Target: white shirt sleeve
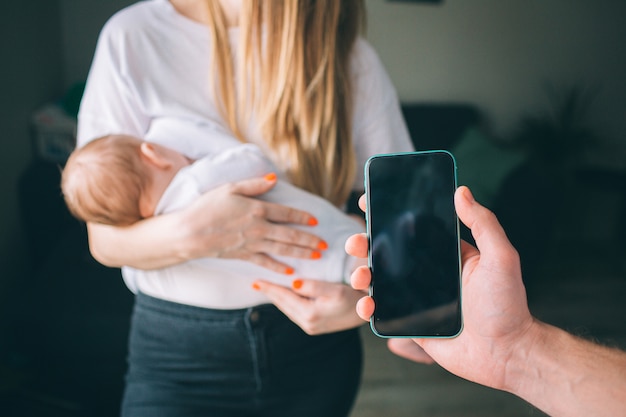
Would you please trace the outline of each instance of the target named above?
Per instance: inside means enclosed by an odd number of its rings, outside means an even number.
[[[129,72],[127,68],[133,64],[125,50],[125,28],[114,15],[107,23],[101,31],[78,114],[77,146],[81,146],[94,139],[109,134],[125,134],[141,136],[145,133],[149,125],[150,120],[138,99],[138,95],[133,91],[134,86],[127,76]]]
[[[401,111],[399,100],[395,89],[382,63],[373,48],[363,39],[358,39],[354,48],[352,60],[354,107],[353,138],[356,150],[358,171],[353,187],[354,191],[362,191],[364,178],[363,170],[366,160],[374,154],[414,151],[414,147]]]

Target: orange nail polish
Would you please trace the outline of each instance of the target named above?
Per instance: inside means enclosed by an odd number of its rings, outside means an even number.
[[[321,253],[317,251],[313,251],[311,255],[311,259],[320,259],[322,255],[321,254]]]
[[[252,284],[252,287],[253,289],[258,291],[259,289],[260,291],[260,286],[259,284],[255,282],[255,283]]]
[[[325,250],[328,249],[328,245],[327,242],[321,240],[317,247],[321,250]]]
[[[292,287],[295,289],[300,289],[302,287],[303,283],[304,282],[300,279],[299,279],[292,281]]]
[[[308,221],[308,225],[311,226],[316,226],[318,223],[317,219],[313,217],[310,217]]]
[[[277,177],[275,173],[269,173],[264,176],[264,177],[267,181],[271,182],[275,181]]]
[[[291,275],[296,271],[293,268],[289,267],[288,266],[285,270],[285,274],[290,275]]]

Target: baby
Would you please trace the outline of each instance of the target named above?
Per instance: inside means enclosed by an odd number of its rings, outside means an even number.
[[[222,146],[220,150],[194,160],[167,146],[126,135],[110,135],[93,141],[74,151],[68,160],[62,174],[62,190],[67,205],[74,216],[87,222],[94,222],[117,226],[130,225],[144,218],[182,209],[208,190],[227,183],[279,172],[257,145],[243,144],[229,137],[229,146]],[[134,292],[139,291],[176,302],[192,300],[195,305],[210,308],[242,308],[259,303],[264,295],[250,289],[256,279],[266,279],[287,285],[293,280],[288,274],[279,274],[246,261],[214,258],[202,258],[166,268],[147,271],[124,267],[123,274],[127,285]],[[345,255],[344,244],[347,236],[364,231],[363,225],[320,197],[298,188],[280,178],[277,184],[260,198],[267,201],[307,211],[318,220],[319,225],[308,230],[324,239],[328,246],[319,259],[306,260],[294,258],[277,257],[280,261],[292,266],[297,277],[339,282],[346,281],[354,268],[364,262]]]

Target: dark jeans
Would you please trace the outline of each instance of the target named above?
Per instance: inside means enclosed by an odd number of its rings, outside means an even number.
[[[122,417],[192,417],[235,416],[344,417],[348,415],[355,399],[360,382],[362,366],[361,340],[357,329],[319,336],[308,336],[273,305],[266,305],[240,310],[212,310],[169,302],[138,293],[133,313],[129,343],[129,367],[122,409]]]

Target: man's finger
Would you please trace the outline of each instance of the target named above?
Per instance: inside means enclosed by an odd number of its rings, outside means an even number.
[[[368,254],[368,244],[367,235],[364,233],[349,236],[345,244],[345,251],[350,255],[360,258],[366,258]]]
[[[374,301],[371,297],[367,296],[358,300],[356,306],[356,311],[358,316],[365,321],[369,321],[373,313],[375,308]]]
[[[350,281],[352,287],[357,290],[364,290],[368,289],[371,282],[371,272],[368,266],[360,266],[351,274]]]
[[[465,264],[467,260],[468,259],[475,255],[479,254],[478,250],[471,244],[463,240],[461,240],[461,248],[462,260],[462,264]]]
[[[434,363],[434,360],[417,344],[411,339],[399,338],[397,339],[389,339],[387,344],[390,351],[399,356],[415,362],[429,364]]]
[[[363,212],[366,212],[366,196],[364,193],[359,199],[358,204],[360,208]]]
[[[472,193],[466,186],[460,186],[455,193],[455,205],[458,217],[471,231],[480,252],[491,252],[496,251],[500,252],[502,248],[513,248],[505,233],[494,214],[488,209],[484,207],[474,200]]]

